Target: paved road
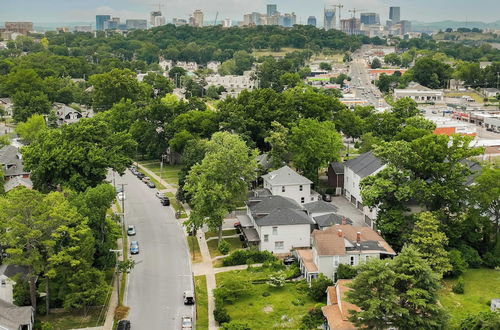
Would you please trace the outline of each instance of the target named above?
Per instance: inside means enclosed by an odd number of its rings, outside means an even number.
[[[131,257],[137,261],[136,267],[131,271],[125,304],[131,308],[129,316],[133,329],[144,330],[179,329],[182,315],[194,315],[192,306],[184,306],[182,296],[183,290],[193,290],[192,274],[189,254],[183,232],[170,207],[162,206],[155,196],[155,190],[148,187],[128,171],[123,177],[116,176],[116,184],[125,183],[125,224],[135,224],[137,233],[134,238],[129,238],[129,241],[134,239],[139,242],[140,253]]]

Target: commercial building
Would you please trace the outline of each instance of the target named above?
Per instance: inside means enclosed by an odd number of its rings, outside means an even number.
[[[284,27],[291,27],[296,24],[296,17],[295,13],[288,14],[286,13],[284,14],[279,16],[279,25],[283,26]],[[273,24],[267,24],[270,25],[275,25]]]
[[[401,35],[405,35],[411,32],[411,22],[407,20],[401,20],[403,21],[399,21],[398,25],[399,29],[399,34]]]
[[[325,8],[324,11],[324,29],[326,30],[330,30],[335,29],[336,25],[336,13],[335,9],[329,8]]]
[[[228,28],[232,26],[232,20],[229,18],[225,18],[223,21],[223,27]]]
[[[317,21],[315,16],[309,16],[309,17],[307,21],[307,25],[313,26],[316,27],[317,25]]]
[[[444,94],[443,90],[439,89],[431,89],[426,87],[419,84],[412,84],[406,89],[394,89],[394,97],[397,99],[408,97],[414,100],[419,103],[425,103],[429,102],[440,103],[444,102]]]
[[[25,35],[28,35],[28,33],[34,30],[32,22],[5,22],[5,30],[9,32],[17,33]]]
[[[357,35],[362,34],[360,20],[356,18],[351,18],[349,19],[342,19],[341,22],[341,31],[349,35]]]
[[[394,23],[396,23],[400,21],[400,7],[390,7],[389,10],[389,19]]]
[[[90,25],[82,25],[80,26],[75,26],[74,28],[74,32],[92,32],[92,26]]]
[[[379,25],[380,23],[380,18],[378,13],[361,13],[360,16],[360,21],[362,24],[371,25]]]
[[[166,25],[166,21],[165,17],[161,16],[157,16],[156,18],[155,16],[155,22],[154,27],[156,27]]]
[[[267,16],[274,16],[278,14],[277,7],[277,5],[275,4],[268,4],[267,7]]]
[[[201,10],[198,9],[194,11],[193,16],[193,25],[197,27],[203,27],[204,14],[203,13]]]
[[[147,20],[145,19],[127,19],[126,22],[126,26],[128,30],[147,29]]]
[[[180,18],[173,18],[172,23],[173,24],[176,26],[183,26],[188,24],[188,21],[186,19]]]
[[[157,17],[161,17],[162,15],[161,11],[152,11],[150,14],[150,25],[153,27],[157,26],[156,23],[156,19]]]
[[[111,20],[111,16],[109,15],[96,15],[96,30],[99,31],[103,31],[105,28],[105,22]]]

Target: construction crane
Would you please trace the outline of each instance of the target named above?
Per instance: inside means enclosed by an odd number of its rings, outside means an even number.
[[[362,12],[367,10],[365,9],[358,9],[354,8],[351,10],[348,11],[352,13],[353,13],[353,18],[355,18],[356,12]]]
[[[219,13],[217,10],[214,22],[214,26],[218,25],[217,24],[217,21]]]
[[[341,10],[344,6],[343,5],[339,3],[340,4],[334,5],[332,6],[338,9],[338,19],[339,23],[338,23],[340,27],[341,22],[340,24],[341,20]]]

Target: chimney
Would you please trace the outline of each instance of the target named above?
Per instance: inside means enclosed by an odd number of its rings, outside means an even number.
[[[341,237],[343,236],[342,231],[340,228],[338,231],[338,236]]]
[[[357,232],[357,243],[360,244],[361,240],[361,232]]]
[[[342,225],[346,225],[347,223],[346,218],[344,217],[342,217]]]

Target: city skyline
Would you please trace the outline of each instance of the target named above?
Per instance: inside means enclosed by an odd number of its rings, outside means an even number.
[[[128,19],[132,18],[143,19],[148,19],[151,11],[158,10],[158,6],[154,5],[155,1],[147,0],[107,0],[103,1],[93,0],[75,0],[70,2],[61,0],[53,0],[48,3],[37,0],[19,0],[15,2],[0,0],[1,9],[0,16],[0,21],[32,21],[36,23],[78,22],[95,21],[95,15],[109,15]],[[350,9],[364,9],[368,12],[379,13],[381,22],[388,19],[390,6],[401,6],[401,19],[429,22],[447,20],[492,22],[500,19],[500,2],[495,0],[479,0],[480,4],[461,0],[444,0],[440,1],[422,0],[417,3],[409,0],[352,0],[348,2],[341,2],[344,6],[342,16],[346,18],[351,17]],[[197,9],[203,10],[206,22],[214,19],[218,10],[220,22],[227,17],[235,21],[242,21],[244,14],[254,12],[266,12],[267,4],[276,4],[278,12],[295,12],[297,16],[297,23],[306,24],[308,16],[316,16],[319,25],[323,25],[323,9],[325,5],[338,3],[339,1],[321,1],[286,0],[266,1],[260,0],[249,2],[242,0],[172,0],[168,1],[156,1],[163,5],[162,10],[163,14],[169,22],[175,17],[188,17]]]

